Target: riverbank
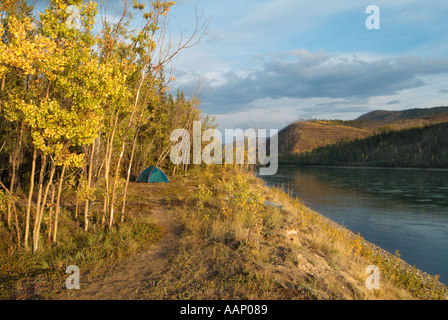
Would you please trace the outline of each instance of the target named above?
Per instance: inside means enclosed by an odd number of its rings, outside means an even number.
[[[368,166],[341,166],[319,165],[304,165],[298,164],[292,160],[290,161],[279,161],[278,166],[294,167],[313,168],[338,168],[345,169],[343,168],[350,169],[370,169],[375,170],[379,169],[384,170],[399,170],[420,171],[437,171],[448,172],[448,168],[442,168],[420,167],[390,167]]]
[[[69,244],[61,243],[59,248],[48,249],[45,255],[28,256],[12,253],[8,256],[2,255],[2,264],[9,263],[9,273],[0,275],[4,279],[8,277],[8,286],[1,286],[1,297],[19,299],[31,298],[48,299],[96,299],[195,300],[222,299],[237,300],[268,299],[276,300],[305,299],[337,300],[344,299],[446,299],[448,289],[436,279],[407,265],[397,256],[391,255],[339,225],[311,210],[284,190],[268,188],[262,180],[238,168],[225,168],[212,166],[191,171],[188,175],[176,177],[168,184],[131,184],[128,199],[129,216],[118,233],[98,230],[95,239],[89,238],[80,241],[81,231],[70,242],[78,244],[69,250],[62,249]],[[67,290],[64,285],[68,274],[64,273],[66,265],[77,265],[81,271],[80,290]],[[369,290],[366,286],[368,275],[365,268],[375,264],[380,270],[380,289]],[[74,223],[70,217],[70,198],[66,197],[62,233],[65,223]],[[93,254],[100,249],[104,251],[101,257]],[[276,203],[283,207],[266,205]],[[105,233],[110,236],[105,243]]]
[[[426,291],[429,289],[439,291],[440,297],[446,300],[448,299],[448,286],[445,284],[438,281],[438,276],[435,277],[423,271],[416,268],[400,258],[400,256],[397,251],[394,255],[380,247],[366,240],[357,234],[345,228],[328,218],[320,216],[323,220],[325,220],[335,228],[339,229],[346,233],[354,242],[361,241],[362,245],[367,253],[366,256],[382,264],[388,265],[392,265],[393,272],[398,274],[402,273],[404,278],[415,277],[414,282],[422,284],[422,287],[426,287]],[[404,283],[409,284],[413,281],[405,280]],[[396,275],[392,277],[399,279]],[[386,268],[385,270],[391,271]]]
[[[270,185],[284,185],[314,210],[356,232],[360,232],[367,239],[393,254],[397,249],[405,260],[432,275],[439,274],[442,282],[448,284],[448,273],[447,264],[448,250],[446,246],[448,235],[445,231],[448,226],[448,186],[448,172],[440,171],[347,168],[299,167],[279,167],[278,172],[275,176],[262,177]]]

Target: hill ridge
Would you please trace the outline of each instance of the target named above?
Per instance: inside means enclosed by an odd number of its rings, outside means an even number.
[[[402,130],[430,125],[439,123],[448,122],[448,107],[442,106],[441,107],[408,109],[399,111],[376,110],[365,114],[353,120],[299,120],[293,122],[279,131],[278,135],[279,147],[279,154],[283,157],[287,157],[294,156],[310,152],[317,148],[338,143],[342,141],[354,141],[393,130]]]
[[[448,107],[444,106],[438,106],[440,107],[424,108],[415,108],[396,111],[382,110],[375,110],[365,114],[354,120],[358,121],[372,121],[391,122],[399,120],[422,119],[427,119],[438,116],[448,114]]]

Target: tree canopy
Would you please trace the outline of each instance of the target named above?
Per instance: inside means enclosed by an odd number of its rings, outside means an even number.
[[[197,21],[197,27],[188,39],[177,44],[167,42],[167,16],[175,1],[125,1],[120,19],[109,18],[102,2],[75,0],[50,0],[45,9],[38,13],[24,0],[8,1],[0,3],[0,139],[0,183],[0,210],[2,222],[15,237],[16,247],[39,251],[42,229],[51,241],[57,242],[57,229],[61,206],[61,197],[64,192],[74,192],[77,196],[75,218],[83,216],[82,225],[87,233],[90,222],[111,227],[116,223],[125,221],[127,186],[148,165],[158,165],[173,173],[188,170],[188,165],[174,166],[166,160],[172,143],[169,138],[171,131],[177,128],[192,130],[192,123],[201,117],[198,99],[187,99],[181,90],[176,95],[169,94],[168,82],[176,80],[166,71],[176,54],[198,42],[204,30]],[[91,210],[92,201],[101,199],[102,205],[101,215],[93,216]],[[137,13],[143,18],[140,29],[131,29],[130,21]],[[17,203],[25,201],[25,210],[18,210]],[[101,25],[101,32],[93,33],[94,25]],[[80,16],[72,16],[75,10]]]

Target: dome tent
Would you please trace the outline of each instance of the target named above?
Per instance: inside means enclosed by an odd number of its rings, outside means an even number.
[[[164,172],[160,169],[156,167],[151,166],[144,170],[138,177],[136,181],[136,182],[145,183],[167,183],[170,181],[169,180]]]

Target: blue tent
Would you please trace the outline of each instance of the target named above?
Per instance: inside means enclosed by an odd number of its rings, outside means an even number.
[[[138,177],[136,181],[136,182],[145,183],[167,183],[170,181],[169,180],[164,172],[160,169],[156,167],[151,166],[144,170]]]

